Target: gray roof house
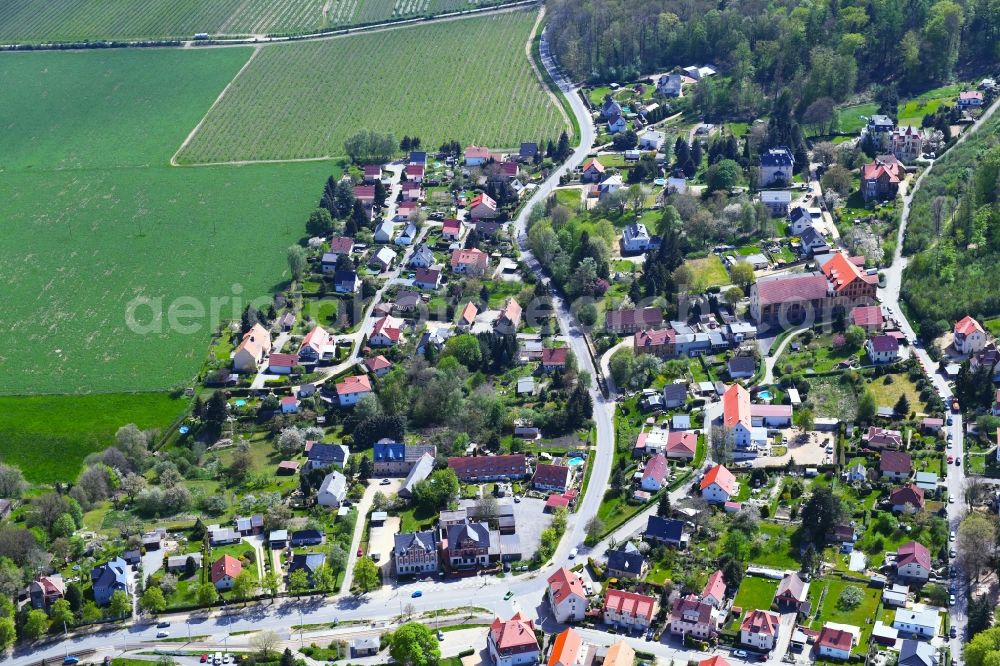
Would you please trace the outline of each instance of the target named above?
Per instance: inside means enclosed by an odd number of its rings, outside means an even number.
[[[829,251],[829,247],[824,237],[813,227],[807,227],[800,236],[800,254],[807,257],[816,254],[821,254]]]
[[[122,558],[118,557],[102,565],[95,567],[91,572],[94,599],[97,604],[103,606],[108,604],[115,591],[129,592],[128,566]]]
[[[412,496],[415,485],[429,476],[433,470],[434,464],[434,456],[426,451],[415,464],[411,468],[397,494],[404,498]]]
[[[336,465],[342,467],[345,465],[350,452],[345,445],[328,444],[317,442],[312,442],[311,445],[307,444],[307,461],[304,466],[306,470],[316,469]]]
[[[317,501],[320,506],[336,507],[340,505],[346,496],[347,489],[345,476],[337,471],[333,471],[324,478],[317,495]]]
[[[671,409],[681,406],[685,403],[687,395],[687,383],[671,383],[664,386],[663,393],[664,407]]]
[[[933,645],[925,641],[914,640],[910,639],[904,639],[901,646],[898,661],[898,666],[937,666],[938,663],[937,652]]]
[[[315,586],[314,574],[325,565],[325,554],[321,553],[294,554],[288,569],[289,575],[299,570],[305,570],[310,586]]]

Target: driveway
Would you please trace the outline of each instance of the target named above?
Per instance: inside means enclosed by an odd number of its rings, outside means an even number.
[[[355,506],[358,514],[351,545],[348,554],[348,559],[343,583],[341,589],[341,594],[350,593],[354,567],[357,560],[357,553],[375,494],[380,491],[387,496],[398,492],[402,479],[390,479],[390,485],[380,485],[381,478],[374,478],[368,480],[368,485],[362,498]]]

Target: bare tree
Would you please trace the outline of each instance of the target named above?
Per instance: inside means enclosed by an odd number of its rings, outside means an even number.
[[[980,574],[992,559],[996,541],[997,525],[995,518],[978,513],[970,513],[961,523],[958,530],[958,562],[961,569],[974,580],[978,580]]]
[[[251,640],[251,645],[261,656],[266,661],[268,657],[274,651],[280,640],[280,638],[276,632],[272,631],[264,631],[255,635]]]
[[[937,196],[932,200],[931,209],[935,235],[940,235],[942,229],[944,224],[954,211],[955,207],[955,202],[953,198],[946,196]]]

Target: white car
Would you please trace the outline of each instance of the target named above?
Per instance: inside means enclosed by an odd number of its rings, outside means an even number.
[[[748,653],[745,650],[739,649],[733,651],[733,653],[732,653],[734,657],[744,659],[748,657]]]
[[[156,637],[159,638],[165,638],[169,636],[169,632],[165,630],[161,630],[157,632]]]
[[[575,559],[578,554],[578,548],[574,547],[570,552],[569,554],[569,558],[571,559]]]
[[[956,537],[956,534],[954,530],[953,530],[950,532],[949,541],[955,541]]]

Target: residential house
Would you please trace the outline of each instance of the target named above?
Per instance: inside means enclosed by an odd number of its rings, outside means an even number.
[[[238,531],[229,527],[222,527],[218,525],[210,525],[208,529],[210,545],[213,547],[232,544],[240,542],[242,538]]]
[[[623,640],[620,640],[609,647],[606,653],[604,661],[602,666],[633,666],[636,660],[636,654],[634,649],[627,643]],[[728,664],[724,664],[720,666],[728,666]]]
[[[928,548],[919,542],[911,541],[902,545],[897,549],[895,566],[897,578],[907,582],[922,584],[927,582],[931,573],[932,561]]]
[[[508,298],[505,303],[500,313],[494,321],[493,326],[494,332],[499,335],[515,335],[521,322],[522,313],[522,309],[519,303],[513,298]]]
[[[898,159],[905,162],[911,162],[920,157],[923,151],[923,134],[921,130],[911,125],[896,127],[889,136],[889,151]]]
[[[803,230],[799,237],[799,251],[802,257],[810,257],[828,253],[830,248],[824,236],[814,227],[810,226]]]
[[[774,603],[781,612],[796,612],[807,615],[810,603],[808,599],[808,584],[801,579],[797,572],[791,572],[784,575],[779,584],[774,596]]]
[[[646,491],[652,493],[656,493],[663,489],[668,477],[668,467],[666,457],[661,453],[650,458],[646,463],[644,467],[640,484],[641,488]]]
[[[262,534],[264,530],[264,519],[263,515],[258,513],[248,516],[237,516],[234,521],[236,530],[242,537]]]
[[[414,242],[418,235],[419,231],[413,222],[408,222],[400,235],[395,238],[394,243],[400,246],[409,246]]]
[[[289,576],[300,570],[305,571],[308,584],[311,588],[315,586],[315,574],[326,565],[326,557],[324,553],[318,552],[312,552],[306,553],[293,554],[290,562],[287,567],[287,572]]]
[[[390,243],[395,235],[395,224],[390,221],[384,221],[376,227],[373,238],[376,243]]]
[[[555,636],[553,642],[547,666],[584,666],[590,662],[589,655],[589,646],[583,642],[582,636],[572,628],[567,628]]]
[[[898,341],[895,337],[887,335],[877,335],[868,339],[865,344],[865,350],[871,362],[877,364],[892,363],[898,360],[899,356],[899,345]]]
[[[568,348],[561,347],[559,348],[543,348],[541,358],[541,368],[543,372],[552,372],[565,369],[568,357]]]
[[[931,607],[897,608],[892,627],[905,634],[928,639],[932,639],[937,636],[940,620],[938,609]]]
[[[391,316],[384,316],[375,322],[368,344],[373,347],[388,347],[393,346],[402,341],[404,320]]]
[[[663,317],[662,310],[657,307],[646,307],[641,309],[633,308],[628,308],[606,311],[605,328],[610,331],[620,335],[626,335],[635,333],[641,330],[654,329],[663,325]]]
[[[462,523],[450,526],[446,529],[447,542],[443,544],[446,559],[451,569],[473,569],[485,567],[489,564],[490,534],[488,524],[479,522],[471,522],[467,520]]]
[[[406,290],[401,290],[396,296],[395,301],[392,306],[392,310],[399,312],[413,312],[422,302],[422,297],[418,292]]]
[[[836,659],[845,661],[850,659],[852,649],[858,642],[861,633],[859,628],[854,626],[827,622],[822,629],[816,641],[816,653],[821,657]]]
[[[900,512],[924,509],[924,490],[912,483],[893,490],[890,495],[889,502],[894,512]]]
[[[799,236],[805,229],[813,226],[814,221],[807,209],[799,206],[790,209],[788,216],[789,221],[788,230],[794,236]]]
[[[211,581],[217,590],[227,590],[232,588],[236,578],[242,571],[242,563],[231,555],[225,554],[214,562],[211,566],[210,571],[210,577]]]
[[[329,467],[335,465],[342,468],[345,466],[349,455],[349,450],[345,445],[339,444],[329,444],[318,442],[307,442],[305,451],[307,458],[304,468],[307,471]]]
[[[323,531],[318,529],[304,529],[292,532],[290,536],[290,545],[293,547],[305,547],[322,545],[325,539]]]
[[[397,494],[401,497],[406,498],[412,498],[414,493],[415,486],[420,482],[426,479],[433,472],[434,466],[434,454],[425,451],[409,470]]]
[[[401,185],[401,194],[402,200],[415,202],[420,201],[423,197],[423,191],[421,185],[413,181],[409,181]],[[417,234],[413,233],[411,238]],[[413,226],[414,231],[417,229]]]
[[[627,123],[624,117],[620,115],[616,115],[609,118],[607,122],[607,128],[610,134],[614,134],[622,132],[627,129]]]
[[[889,143],[889,138],[896,126],[895,122],[889,116],[882,114],[873,114],[869,119],[865,129],[865,133],[872,138],[875,147],[880,150],[885,149]]]
[[[650,247],[652,241],[645,225],[641,223],[635,222],[626,226],[622,236],[621,246],[623,253],[639,253],[647,251]]]
[[[393,265],[397,258],[397,253],[388,247],[380,247],[373,255],[369,262],[369,266],[382,272],[389,270]]]
[[[718,609],[722,609],[724,605],[727,587],[722,570],[717,570],[710,575],[704,588],[701,594],[701,599]]]
[[[748,378],[753,376],[756,372],[757,366],[757,361],[754,357],[748,356],[732,356],[727,362],[727,368],[729,376],[732,380]]]
[[[970,355],[979,351],[985,347],[987,342],[986,332],[977,320],[968,315],[954,324],[954,338],[953,342],[955,350],[960,354],[965,355]]]
[[[420,268],[431,268],[435,263],[435,257],[431,249],[425,243],[421,243],[413,251],[408,262],[409,267],[417,269]]]
[[[320,506],[331,507],[335,508],[340,506],[347,494],[347,485],[345,476],[338,471],[332,471],[323,480],[317,494],[317,502]]]
[[[353,191],[356,200],[360,202],[364,207],[367,216],[369,220],[373,219],[375,216],[374,203],[375,205],[375,187],[372,185],[362,185],[358,186],[354,186]]]
[[[797,274],[767,276],[758,279],[751,288],[750,305],[750,312],[753,319],[759,325],[766,325],[786,327],[800,323],[808,317],[816,317],[823,311],[828,298],[828,286],[826,278],[821,273],[803,273]]]
[[[610,95],[605,95],[601,109],[601,114],[606,120],[616,115],[623,115],[623,110],[620,104]]]
[[[696,454],[697,446],[697,437],[696,433],[689,431],[684,431],[672,430],[668,435],[665,448],[665,454],[667,459],[693,460]]]
[[[467,483],[475,483],[511,479],[521,479],[527,475],[526,457],[522,454],[507,454],[509,455],[454,457],[448,457],[448,466],[454,470],[460,481]]]
[[[426,151],[410,151],[408,159],[407,166],[414,165],[425,167],[427,163],[427,155]]]
[[[871,449],[879,450],[892,449],[900,449],[902,446],[902,435],[900,431],[886,429],[876,426],[869,426],[868,430],[861,436],[862,443]]]
[[[418,184],[422,184],[424,178],[426,165],[422,164],[409,164],[404,168],[404,172],[407,182],[410,182]]]
[[[665,142],[666,138],[664,132],[648,129],[639,134],[638,139],[639,150],[660,151]]]
[[[606,169],[602,163],[596,158],[591,158],[582,166],[581,182],[599,182],[603,179]]]
[[[857,462],[849,468],[846,473],[848,481],[852,483],[858,483],[866,481],[868,477],[867,474],[867,470],[863,462]]]
[[[739,384],[731,384],[723,395],[723,428],[732,441],[736,449],[752,449],[754,444],[751,411],[750,395],[746,388]],[[721,501],[728,501],[728,498]]]
[[[649,565],[646,559],[634,544],[627,542],[615,549],[607,551],[607,561],[606,572],[609,577],[624,579],[643,579],[648,571]]]
[[[173,573],[186,570],[187,566],[187,560],[191,559],[196,570],[201,568],[202,562],[202,554],[199,552],[169,556],[167,559],[166,571]]]
[[[279,402],[281,413],[286,414],[298,413],[299,403],[297,397],[293,396],[287,396],[280,398]]]
[[[702,640],[708,640],[717,634],[721,620],[721,614],[710,604],[701,600],[694,594],[682,597],[678,597],[674,600],[668,622],[670,633],[679,636],[689,635]]]
[[[130,593],[128,566],[124,559],[118,557],[92,569],[91,573],[92,591],[95,602],[100,606],[106,606],[115,592],[120,591]]]
[[[616,192],[624,187],[624,181],[621,176],[617,174],[613,174],[602,180],[598,185],[599,198],[603,199],[607,196]]]
[[[465,165],[470,167],[481,166],[491,159],[490,150],[485,147],[477,146],[473,144],[467,147],[464,152],[464,157]]]
[[[522,142],[519,150],[518,157],[523,161],[534,160],[540,153],[538,144],[534,142]]]
[[[863,198],[866,202],[876,200],[887,200],[895,198],[898,192],[899,186],[905,178],[905,169],[902,163],[893,155],[885,155],[877,157],[872,163],[864,165],[862,171],[861,192]]]
[[[780,187],[790,185],[793,179],[794,157],[789,149],[783,147],[770,149],[761,155],[761,161],[758,176],[758,186],[763,188],[776,186]]]
[[[740,644],[762,652],[768,652],[773,649],[780,629],[780,617],[775,613],[769,611],[756,609],[747,611],[740,628]]]
[[[897,664],[899,666],[938,666],[939,661],[937,649],[930,642],[908,639],[904,639],[901,643]]]
[[[339,270],[334,272],[334,284],[336,293],[357,293],[361,286],[361,280],[355,271],[351,270]]]
[[[419,575],[437,572],[439,567],[438,550],[434,531],[420,531],[422,532],[395,534],[394,539],[394,545],[393,552],[395,568],[397,575]]]
[[[450,261],[450,265],[453,272],[457,274],[480,276],[486,273],[489,263],[489,259],[487,254],[477,248],[470,249],[461,249],[453,251]]]
[[[381,180],[382,176],[382,166],[378,164],[363,165],[363,179],[366,184],[373,184],[377,181]]]
[[[342,381],[335,384],[335,389],[339,405],[342,407],[353,406],[362,398],[372,394],[372,387],[369,378],[365,375],[346,376]]]
[[[606,593],[602,608],[603,620],[607,624],[623,628],[627,630],[644,630],[649,627],[656,610],[657,600],[653,597],[621,590],[608,589]]]
[[[384,355],[379,355],[374,357],[366,359],[364,362],[365,367],[369,373],[373,374],[377,377],[383,377],[392,369],[392,364]]]
[[[441,233],[443,239],[449,241],[456,241],[460,239],[462,234],[462,222],[457,219],[447,219],[443,221]]]
[[[328,253],[337,257],[344,255],[350,255],[353,250],[354,242],[352,238],[345,236],[333,236],[330,241],[330,245]]]
[[[588,601],[580,575],[563,566],[547,579],[548,585],[546,594],[555,619],[561,623],[578,622],[584,619]]]
[[[64,598],[66,589],[64,580],[60,574],[52,574],[45,576],[40,576],[28,585],[28,591],[30,600],[32,607],[36,609],[47,610],[56,600]]]
[[[535,489],[547,491],[564,492],[569,488],[571,476],[571,468],[566,466],[538,463],[535,468],[532,484]]]
[[[436,446],[429,444],[404,444],[388,438],[383,438],[373,444],[373,462],[374,474],[378,476],[406,476],[424,455],[429,453],[432,458],[437,454]]]
[[[671,328],[653,329],[635,331],[633,337],[633,346],[636,353],[651,354],[663,358],[673,358],[678,356],[676,332]]]
[[[658,78],[656,83],[657,93],[662,96],[673,97],[681,97],[683,81],[681,75],[677,73],[663,74]]]
[[[707,472],[700,482],[701,497],[710,503],[726,503],[736,494],[737,484],[735,476],[722,465],[716,465]]]
[[[647,541],[662,543],[676,547],[683,547],[688,542],[689,538],[683,531],[684,525],[682,521],[666,518],[655,515],[650,515],[647,520],[647,526],[643,534],[643,539]]]
[[[477,307],[471,300],[463,308],[456,323],[456,327],[460,330],[465,331],[471,328],[475,322],[478,311]]]
[[[534,632],[535,628],[533,621],[525,617],[519,610],[508,621],[503,621],[498,617],[494,619],[487,637],[487,646],[494,666],[519,666],[523,664],[535,664],[540,660],[541,656],[540,646]]]
[[[909,479],[913,471],[912,460],[910,454],[899,451],[888,450],[883,452],[880,457],[880,472],[881,478],[894,481],[905,481]]]
[[[792,197],[791,192],[787,190],[762,190],[760,193],[760,201],[773,217],[787,216]]]
[[[851,323],[864,329],[869,335],[877,333],[883,329],[885,322],[880,305],[872,305],[870,306],[859,306],[854,308],[851,312]]]
[[[687,399],[688,387],[686,383],[682,382],[674,382],[665,385],[663,391],[663,404],[666,409],[675,409],[685,404]],[[643,332],[635,334],[638,336]]]
[[[485,193],[480,193],[473,198],[468,207],[468,214],[471,220],[475,221],[494,218],[498,216],[497,204],[495,200]]]
[[[978,91],[964,91],[960,93],[957,102],[958,109],[969,109],[982,107],[984,102],[984,96],[982,92]]]
[[[236,372],[245,373],[256,373],[270,352],[272,344],[270,333],[260,323],[255,323],[245,334],[233,354],[233,367]]]
[[[380,642],[378,636],[371,636],[367,637],[361,637],[352,639],[350,643],[350,654],[351,658],[359,658],[373,656],[377,655],[380,650]]]

